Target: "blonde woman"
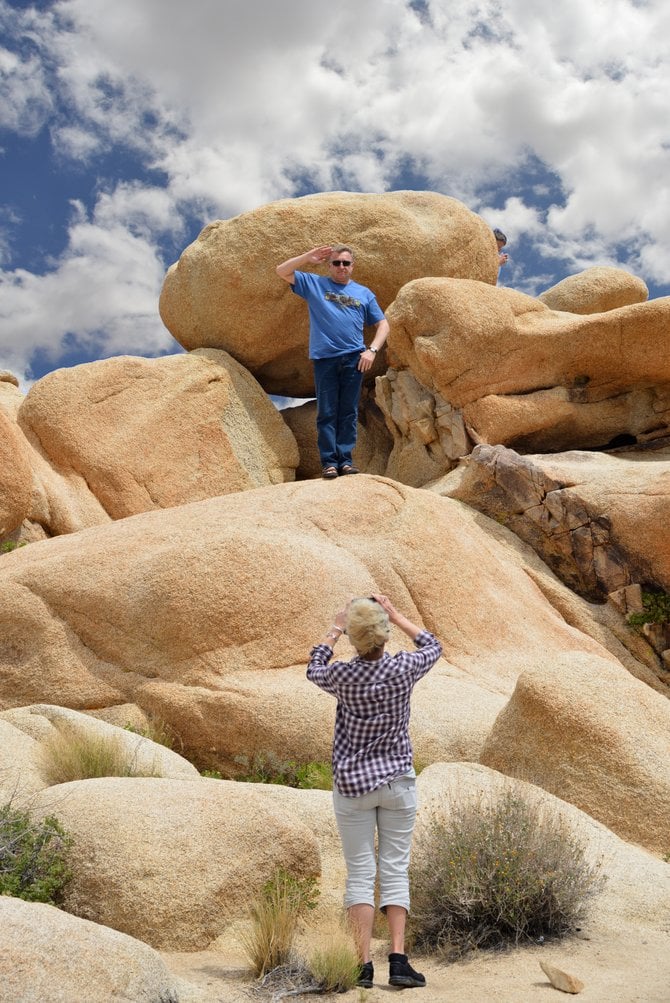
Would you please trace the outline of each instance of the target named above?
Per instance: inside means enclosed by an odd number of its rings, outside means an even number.
[[[354,599],[334,616],[334,622],[311,652],[306,677],[337,699],[332,758],[334,808],[347,868],[345,904],[356,939],[361,965],[358,985],[370,989],[375,975],[370,955],[375,903],[374,894],[377,863],[375,856],[375,833],[378,841],[378,861],[381,909],[386,915],[390,934],[389,985],[407,988],[425,986],[425,977],[410,966],[404,946],[405,925],[410,903],[408,874],[411,842],[416,814],[416,787],[409,733],[410,699],[414,684],[431,669],[443,651],[436,637],[397,611],[385,595],[376,595],[363,599]],[[417,650],[390,655],[384,651],[393,623],[413,641]],[[344,632],[358,653],[351,661],[331,661],[335,645]]]

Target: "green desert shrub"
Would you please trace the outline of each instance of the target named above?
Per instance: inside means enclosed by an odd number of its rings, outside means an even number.
[[[433,817],[418,835],[411,869],[412,905],[410,929],[415,947],[451,959],[474,949],[495,949],[538,940],[562,937],[575,931],[583,920],[589,898],[603,885],[599,869],[586,861],[585,848],[560,817],[539,807],[531,805],[510,788],[495,798],[454,805],[447,818]]]
[[[48,783],[54,785],[77,780],[111,777],[161,776],[158,766],[140,768],[136,752],[129,752],[120,737],[96,734],[92,732],[68,730],[61,731],[56,729],[41,745],[42,771]]]
[[[12,552],[17,549],[24,547],[27,545],[25,541],[18,542],[9,540],[7,540],[0,543],[0,554],[4,554]]]
[[[298,879],[281,868],[265,884],[250,908],[251,926],[243,937],[243,945],[256,976],[261,977],[274,969],[290,964],[294,960],[294,945],[299,924],[306,912],[316,906],[319,892],[315,878]]]
[[[33,820],[27,811],[16,809],[9,803],[0,808],[0,895],[8,895],[31,901],[58,904],[71,874],[68,862],[72,840],[55,818],[50,816],[40,820]]]
[[[645,623],[666,624],[670,623],[670,594],[663,592],[652,592],[642,591],[642,598],[643,611],[639,613],[631,613],[627,619],[628,624],[635,628],[640,629]]]

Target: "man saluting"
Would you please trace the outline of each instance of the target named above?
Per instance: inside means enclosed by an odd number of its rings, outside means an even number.
[[[359,473],[352,461],[352,452],[356,442],[358,408],[364,373],[373,365],[376,354],[386,341],[389,326],[371,290],[351,280],[354,258],[353,250],[347,245],[322,245],[286,261],[276,267],[278,276],[291,285],[294,292],[307,301],[310,322],[309,357],[313,363],[317,405],[317,441],[324,478],[331,479],[341,475]],[[328,261],[328,275],[299,271],[302,266],[320,264]],[[371,345],[366,349],[363,333],[364,325],[374,326],[375,334]]]

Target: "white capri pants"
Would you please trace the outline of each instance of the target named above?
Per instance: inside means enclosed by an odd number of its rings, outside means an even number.
[[[380,906],[383,911],[388,904],[402,906],[409,912],[409,878],[408,874],[411,844],[417,808],[416,776],[402,776],[369,793],[356,797],[345,797],[333,788],[333,804],[347,869],[347,876],[344,903],[346,908],[359,904],[375,905],[374,893],[376,872],[375,845],[375,829],[378,835]]]

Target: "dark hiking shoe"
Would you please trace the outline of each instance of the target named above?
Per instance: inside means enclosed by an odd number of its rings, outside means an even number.
[[[356,985],[363,988],[372,988],[374,975],[373,963],[370,961],[361,965],[358,978]]]
[[[389,963],[389,985],[403,988],[424,987],[427,983],[424,975],[415,971],[408,962],[407,954],[392,953],[388,955]]]

